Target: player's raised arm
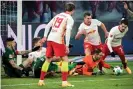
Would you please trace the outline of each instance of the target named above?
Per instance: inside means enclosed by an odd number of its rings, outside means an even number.
[[[66,46],[69,47],[70,38],[71,34],[71,32],[74,22],[72,18],[68,18],[67,22],[66,31],[66,38],[65,36],[66,42]]]
[[[126,2],[124,2],[124,8],[125,8],[127,12],[130,17],[133,17],[133,12],[131,10],[130,11]]]

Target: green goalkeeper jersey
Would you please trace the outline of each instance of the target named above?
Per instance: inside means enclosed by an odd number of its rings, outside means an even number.
[[[42,47],[42,49],[38,51],[36,51],[29,53],[29,54],[28,58],[32,60],[33,60],[32,65],[32,69],[34,69],[34,70],[42,67],[42,63],[43,64],[45,60],[46,48]]]
[[[37,69],[41,69],[42,66],[45,61],[46,48],[42,47],[42,49],[41,50],[29,53],[29,57],[28,58],[32,60],[33,60],[32,65],[32,67],[33,71]],[[51,62],[49,66],[48,72],[49,71],[57,71],[58,70],[58,66],[55,64],[54,64]]]
[[[16,56],[15,51],[7,47],[5,48],[5,52],[2,57],[3,64],[4,64],[10,67],[12,65],[8,62],[11,60],[17,61],[16,60]]]

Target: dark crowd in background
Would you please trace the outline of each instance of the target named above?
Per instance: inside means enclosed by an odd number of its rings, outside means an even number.
[[[75,2],[76,8],[75,12],[76,12],[73,16],[75,20],[82,20],[83,14],[80,12],[88,11],[92,13],[93,17],[94,18],[99,19],[103,21],[116,21],[122,18],[122,17],[127,18],[129,17],[128,16],[126,10],[125,11],[123,1],[73,1],[74,4]],[[23,22],[30,22],[41,23],[39,22],[45,23],[49,22],[51,18],[57,14],[63,11],[63,7],[67,1],[23,1],[22,5],[23,11],[22,15],[23,17]],[[133,2],[131,1],[126,1],[127,4],[130,10],[133,11]],[[132,18],[130,18],[128,19],[132,20]]]

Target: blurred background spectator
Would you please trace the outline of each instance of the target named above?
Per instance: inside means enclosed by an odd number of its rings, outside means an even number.
[[[82,17],[82,16],[85,11],[90,11],[88,12],[92,13],[93,18],[100,19],[98,20],[105,21],[119,21],[122,17],[127,18],[128,16],[128,12],[124,5],[123,1],[72,1],[75,3],[76,7],[77,8],[73,17],[76,21],[84,19]],[[63,11],[64,9],[62,8],[67,1],[23,1],[23,22],[29,22],[40,23],[45,23],[49,22],[51,18],[57,14]],[[133,11],[133,2],[131,1],[126,1],[128,10]]]

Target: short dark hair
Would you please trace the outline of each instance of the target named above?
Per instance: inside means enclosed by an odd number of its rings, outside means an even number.
[[[95,49],[94,52],[94,54],[98,54],[102,52],[102,50],[100,49]]]
[[[84,12],[84,17],[89,16],[90,16],[92,15],[88,12]]]
[[[33,38],[32,43],[33,46],[35,46],[35,44],[42,38],[39,37],[35,37],[37,38]]]
[[[128,20],[126,18],[122,18],[120,23],[123,24],[127,25],[128,27]]]
[[[71,11],[75,9],[75,7],[74,3],[70,2],[69,2],[65,4],[65,11]]]
[[[6,40],[6,42],[14,41],[14,38],[10,37],[9,36]]]

